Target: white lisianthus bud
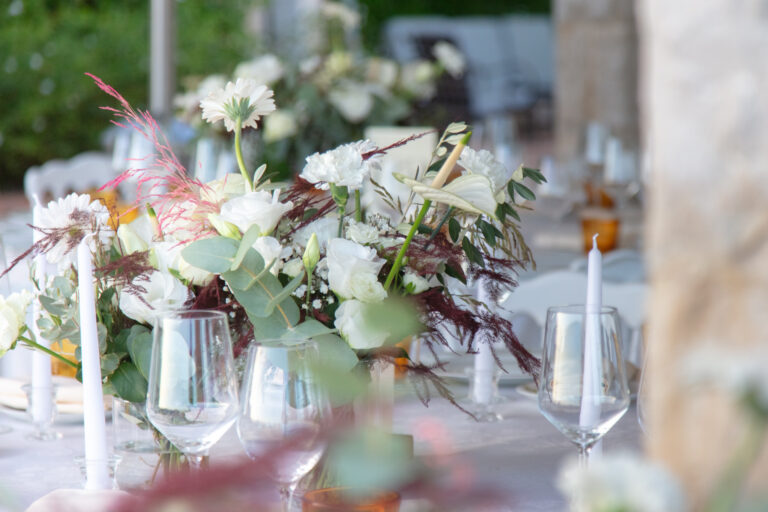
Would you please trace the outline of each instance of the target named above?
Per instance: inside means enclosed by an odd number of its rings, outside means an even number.
[[[211,224],[221,236],[237,240],[242,238],[240,231],[236,225],[221,218],[221,216],[214,213],[210,213],[207,218]]]
[[[403,282],[406,291],[411,294],[417,294],[421,293],[429,288],[429,282],[425,279],[419,275],[415,273],[406,271],[404,275]]]
[[[117,230],[117,236],[124,250],[128,254],[147,250],[153,238],[153,226],[148,215],[145,214],[138,217],[128,224],[120,224]]]
[[[303,263],[308,275],[310,275],[320,259],[319,244],[316,233],[312,233],[310,237],[302,257]]]
[[[334,325],[338,330],[344,340],[354,349],[371,349],[379,347],[385,342],[389,334],[384,332],[379,332],[370,328],[365,319],[365,304],[357,300],[351,299],[343,302],[336,311]]]

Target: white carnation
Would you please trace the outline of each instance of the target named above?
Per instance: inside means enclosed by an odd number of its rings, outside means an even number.
[[[134,283],[145,290],[137,295],[123,291],[120,296],[119,305],[121,311],[128,317],[141,323],[152,325],[157,314],[164,310],[181,308],[189,297],[188,289],[178,279],[167,273],[156,271],[148,275],[148,280],[141,280]]]
[[[361,188],[365,179],[373,169],[378,167],[378,160],[376,156],[364,160],[363,155],[375,150],[376,146],[369,139],[343,145],[324,153],[316,153],[307,157],[305,166],[301,174],[302,179],[315,184],[317,188],[328,190],[331,184],[338,186],[346,186],[353,191]]]
[[[230,200],[222,205],[220,213],[221,218],[235,225],[244,233],[253,225],[259,225],[261,234],[268,235],[273,231],[283,215],[294,206],[291,202],[283,203],[273,200],[273,195],[265,191],[255,191]]]
[[[336,309],[334,326],[338,329],[343,339],[354,349],[371,349],[379,347],[387,340],[388,333],[373,330],[367,324],[365,320],[365,304],[357,300],[352,299],[342,302],[337,311]]]

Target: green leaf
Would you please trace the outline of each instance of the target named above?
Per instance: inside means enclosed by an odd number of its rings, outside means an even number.
[[[230,270],[234,258],[238,249],[238,241],[223,237],[214,237],[193,242],[182,250],[182,256],[185,261],[191,265],[212,273],[220,274]]]
[[[539,184],[543,183],[547,181],[543,174],[538,169],[523,167],[522,169],[524,177],[526,177]]]
[[[484,268],[485,267],[485,263],[481,252],[471,243],[466,236],[462,241],[462,247],[470,262],[476,263],[478,265]]]
[[[535,200],[535,195],[529,188],[522,184],[514,181],[510,181],[510,183],[518,193],[522,197],[527,200],[531,200],[531,201]]]
[[[237,289],[246,290],[253,286],[258,280],[267,274],[263,258],[256,250],[250,248],[245,251],[245,256],[239,267],[235,271],[229,270],[220,275],[228,284],[232,289],[237,288]]]
[[[446,133],[460,133],[464,131],[467,127],[466,123],[460,121],[458,122],[453,122],[448,125],[445,130]]]
[[[450,236],[453,242],[457,242],[459,235],[461,231],[461,227],[459,223],[456,219],[452,217],[449,220],[448,228]]]
[[[292,327],[287,325],[279,310],[277,310],[267,317],[259,317],[249,314],[248,316],[254,331],[254,337],[256,340],[275,339],[283,337],[288,329]]]
[[[290,297],[294,290],[296,290],[301,284],[304,278],[304,272],[302,271],[297,275],[276,295],[270,300],[266,307],[266,313],[271,314],[276,306],[287,299],[294,301]]]
[[[243,236],[233,260],[229,270],[234,271],[240,266],[248,250],[251,249],[256,240],[261,237],[261,228],[256,225],[252,225]]]
[[[108,381],[114,388],[120,398],[137,403],[146,401],[147,387],[147,381],[141,374],[135,365],[129,362],[123,362],[112,374]]]
[[[38,297],[41,305],[46,311],[52,315],[58,316],[60,317],[65,315],[67,311],[57,300],[47,296],[43,295]]]
[[[480,229],[485,239],[491,247],[495,247],[497,238],[502,238],[504,237],[503,233],[496,228],[493,224],[488,222],[481,219],[477,220],[476,224]]]
[[[107,377],[113,373],[118,367],[120,363],[120,356],[115,353],[109,353],[102,355],[100,362],[102,377]]]
[[[144,378],[148,379],[149,374],[153,341],[153,336],[151,332],[142,326],[134,326],[131,330],[131,334],[127,342],[128,352],[132,361]]]
[[[456,279],[466,285],[467,284],[466,277],[462,271],[453,267],[449,265],[446,265],[445,272],[447,275]]]
[[[291,329],[287,330],[282,337],[285,338],[311,338],[318,336],[335,332],[335,329],[330,328],[318,321],[310,318]]]

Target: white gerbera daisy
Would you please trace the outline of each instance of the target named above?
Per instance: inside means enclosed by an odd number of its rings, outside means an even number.
[[[51,202],[45,207],[35,206],[34,218],[35,226],[40,229],[42,233],[49,234],[66,231],[62,236],[57,236],[58,242],[45,252],[48,262],[56,264],[61,268],[66,268],[76,260],[76,251],[72,250],[75,244],[71,237],[96,233],[99,237],[89,237],[88,242],[93,252],[99,244],[108,244],[114,233],[109,226],[109,210],[99,201],[92,201],[89,195],[72,193],[65,197]]]
[[[255,80],[238,78],[236,82],[228,82],[223,89],[218,89],[210,93],[200,104],[203,111],[202,118],[212,124],[223,120],[227,131],[233,131],[239,121],[243,128],[249,126],[255,129],[261,116],[268,114],[276,109],[273,98],[274,92],[265,85],[259,85]]]
[[[315,184],[317,188],[328,190],[331,184],[341,187],[346,186],[351,190],[356,190],[361,188],[364,180],[378,164],[376,156],[364,159],[363,155],[375,150],[376,146],[369,140],[365,140],[343,145],[324,153],[315,153],[306,158],[306,164],[301,174],[303,179]]]

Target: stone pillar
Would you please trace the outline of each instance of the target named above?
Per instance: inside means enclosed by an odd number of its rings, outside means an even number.
[[[586,126],[591,121],[600,122],[615,136],[620,139],[625,149],[638,151],[637,50],[637,37],[634,10],[635,0],[556,0],[554,4],[556,35],[556,75],[555,98],[556,120],[556,156],[559,162],[566,163],[583,158]]]
[[[768,4],[763,0],[641,0],[638,15],[641,36],[644,143],[650,150],[651,171],[646,234],[651,280],[648,335],[649,349],[649,453],[678,474],[693,499],[692,510],[699,510],[743,437],[745,423],[737,407],[723,396],[693,390],[682,382],[679,369],[687,354],[707,342],[735,349],[768,344],[768,143],[768,59]],[[764,447],[751,476],[751,484],[764,486],[768,478],[768,454]]]

